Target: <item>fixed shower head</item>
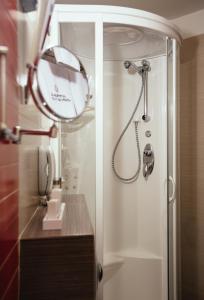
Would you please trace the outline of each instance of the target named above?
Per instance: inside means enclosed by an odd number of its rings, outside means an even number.
[[[141,75],[145,72],[149,72],[151,69],[149,61],[148,61],[144,59],[144,60],[141,61],[141,66],[137,66],[134,62],[127,60],[124,62],[124,66],[128,71],[129,74],[133,74],[138,73]]]
[[[124,63],[124,67],[127,69],[130,67],[131,63],[130,61],[125,61]]]
[[[127,60],[127,61],[124,62],[124,66],[128,71],[129,74],[134,74],[139,71],[138,67],[132,62]]]

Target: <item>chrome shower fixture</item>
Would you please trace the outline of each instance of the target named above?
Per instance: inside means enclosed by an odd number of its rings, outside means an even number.
[[[136,64],[130,61],[125,61],[124,63],[124,67],[127,69],[129,74],[134,74],[138,72],[139,74],[139,68],[140,67],[136,66]]]
[[[129,74],[133,74],[137,73],[142,76],[142,80],[144,85],[144,113],[142,117],[142,119],[144,122],[148,122],[150,121],[150,117],[148,113],[148,72],[152,70],[151,69],[149,61],[148,61],[144,59],[144,60],[141,61],[141,66],[137,66],[134,62],[128,60],[124,62],[124,66],[128,71]]]
[[[143,70],[144,71],[151,71],[150,62],[146,60],[142,60],[142,64],[141,62]]]
[[[151,70],[150,63],[146,60],[142,60],[141,65],[142,66],[137,66],[134,62],[127,60],[124,63],[124,67],[127,69],[129,74],[133,74],[138,73],[141,75],[145,72],[149,72]]]
[[[154,152],[151,144],[146,144],[146,145],[143,152],[143,175],[146,180],[147,180],[149,176],[150,176],[153,171],[154,167],[154,160],[155,162]]]

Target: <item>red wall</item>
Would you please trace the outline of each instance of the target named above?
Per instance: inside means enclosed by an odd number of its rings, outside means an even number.
[[[0,300],[9,300],[18,299],[18,146],[10,144],[8,145],[0,144]],[[11,16],[16,9],[16,0],[0,0],[0,45],[5,45],[9,47],[7,70],[7,125],[12,127],[18,124],[18,103],[16,79],[17,61],[17,28],[16,23]]]

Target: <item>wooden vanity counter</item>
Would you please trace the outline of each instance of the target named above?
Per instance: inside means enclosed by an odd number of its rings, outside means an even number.
[[[39,207],[30,223],[26,229],[20,241],[20,300],[95,300],[96,274],[95,250],[94,241],[94,234],[84,197],[83,195],[70,195],[63,200],[66,204],[62,230],[42,230],[42,221],[47,209],[43,207]]]

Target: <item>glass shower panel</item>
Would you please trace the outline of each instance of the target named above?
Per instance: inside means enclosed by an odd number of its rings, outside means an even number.
[[[168,252],[168,256],[169,296],[169,300],[177,300],[177,282],[178,266],[177,243],[178,230],[177,225],[177,218],[178,196],[179,194],[177,178],[178,179],[176,165],[177,167],[177,155],[178,147],[177,143],[178,125],[177,119],[178,113],[177,114],[178,102],[178,89],[177,91],[178,83],[178,50],[177,46],[176,41],[172,39],[168,39],[167,42],[167,98],[168,104],[167,108],[168,130],[168,168],[167,172],[168,184],[167,192],[168,210],[168,243],[169,247]]]
[[[104,111],[104,120],[103,124],[104,134],[104,154],[103,158],[104,170],[104,263],[103,300],[133,300],[137,298],[143,300],[167,300],[167,220],[166,195],[164,188],[166,182],[167,166],[167,127],[166,104],[166,38],[151,31],[140,27],[108,23],[104,23],[104,56],[103,69],[104,97],[103,101]],[[149,143],[152,147],[154,154],[154,166],[151,173],[146,177],[143,155],[145,148]],[[143,85],[142,77],[138,70],[143,66],[149,66],[147,83],[148,93],[143,93],[137,109],[137,104]],[[118,174],[124,178],[129,178],[139,169],[136,180],[126,184],[115,175],[114,166]],[[115,159],[113,164],[113,153],[117,143],[128,122],[128,128],[122,138],[115,155]],[[148,111],[149,121],[145,122],[144,118],[145,94],[148,99]],[[139,152],[141,156],[141,168],[138,168],[139,162]],[[135,122],[138,126],[136,133]],[[134,111],[134,118],[130,119]],[[129,33],[129,41],[126,34]],[[152,39],[148,40],[151,34]]]
[[[175,75],[176,65],[176,42],[165,37],[170,33],[179,40],[179,36],[169,23],[142,13],[124,8],[114,8],[102,6],[59,5],[55,22],[59,24],[60,43],[71,50],[80,59],[88,74],[91,98],[86,112],[73,122],[63,124],[60,144],[62,155],[62,174],[65,179],[63,186],[64,194],[84,194],[95,234],[96,258],[103,268],[103,280],[97,285],[97,300],[160,300],[175,300],[176,286],[175,266],[176,262],[175,244],[175,184],[176,178],[175,123],[176,79]],[[149,64],[147,83],[138,108],[116,154],[115,165],[119,173],[126,178],[135,173],[140,160],[141,166],[137,180],[131,184],[125,184],[118,179],[113,170],[113,151],[119,137],[135,108],[141,91],[143,82],[141,68]],[[154,153],[154,167],[146,178],[147,166],[142,158],[149,144]],[[146,123],[145,112],[147,107],[150,120]],[[130,70],[127,65],[134,66]],[[148,95],[148,103],[144,100]],[[138,154],[141,153],[141,162]],[[138,138],[140,146],[138,150]]]
[[[87,103],[86,108],[82,115],[70,122],[62,124],[61,129],[61,160],[63,183],[63,192],[65,195],[76,194],[84,194],[85,199],[92,225],[95,233],[95,209],[96,205],[95,194],[95,180],[96,176],[95,171],[95,92],[95,24],[86,22],[68,22],[64,23],[60,23],[60,44],[73,52],[81,61],[85,69],[88,78],[89,86],[89,97],[87,97]]]

